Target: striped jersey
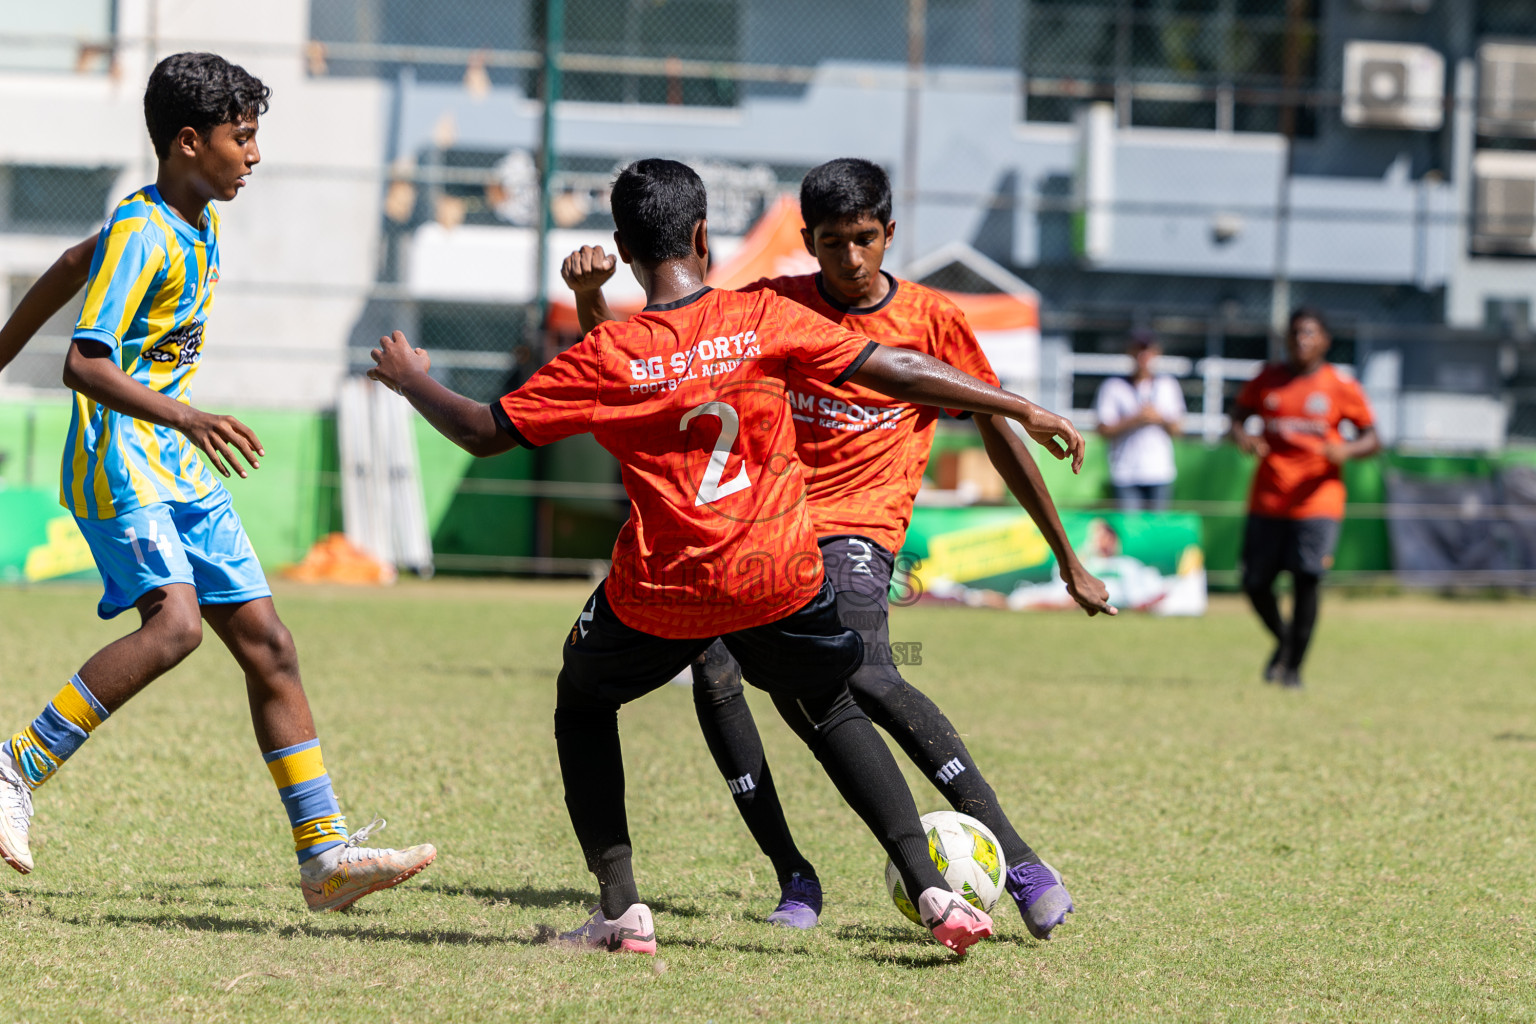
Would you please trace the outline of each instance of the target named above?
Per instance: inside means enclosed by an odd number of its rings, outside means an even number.
[[[218,276],[218,213],[210,202],[198,228],[179,218],[151,184],[122,201],[102,229],[95,250],[84,304],[73,338],[107,345],[123,371],[142,385],[185,403],[202,354],[205,326]],[[80,518],[108,519],[156,502],[197,500],[222,487],[185,434],[116,412],[77,392],[63,459],[60,502]]]

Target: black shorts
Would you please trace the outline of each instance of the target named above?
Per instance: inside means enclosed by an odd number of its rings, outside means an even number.
[[[1247,519],[1242,554],[1244,587],[1269,585],[1281,571],[1321,576],[1331,567],[1341,525],[1339,520],[1330,518],[1287,519],[1249,514]]]
[[[859,633],[864,643],[864,662],[860,671],[864,676],[876,671],[885,676],[894,670],[880,671],[882,666],[892,666],[909,660],[905,644],[900,651],[894,651],[889,637],[889,591],[895,564],[894,554],[872,540],[854,535],[834,535],[819,539],[828,578],[836,593],[838,613],[843,625]]]
[[[767,691],[797,699],[835,694],[862,662],[863,645],[858,634],[840,624],[833,587],[825,580],[818,594],[796,612],[770,623],[719,637],[755,685]],[[613,612],[601,583],[574,624],[563,648],[562,686],[571,686],[590,698],[616,705],[627,703],[668,683],[710,646],[714,638],[678,639],[661,638],[627,626]]]

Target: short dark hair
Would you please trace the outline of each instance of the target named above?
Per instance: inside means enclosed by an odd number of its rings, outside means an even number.
[[[1291,314],[1288,321],[1287,335],[1293,334],[1301,320],[1308,319],[1316,321],[1323,332],[1331,337],[1331,331],[1327,322],[1320,309],[1310,306],[1303,306],[1295,309]]]
[[[884,225],[890,222],[892,206],[891,188],[887,174],[879,165],[867,160],[856,158],[840,158],[817,166],[807,173],[802,181],[800,193],[801,214],[807,228],[813,231],[821,224],[870,216]]]
[[[159,62],[150,75],[144,97],[146,123],[157,158],[166,159],[171,143],[182,128],[191,127],[204,139],[218,125],[258,117],[267,111],[271,89],[244,69],[213,53],[185,52],[169,56]]]
[[[614,182],[611,193],[611,208],[619,238],[635,260],[649,264],[692,255],[694,227],[707,216],[707,197],[704,185],[698,174],[685,164],[663,158],[650,158],[634,162],[622,169]]]

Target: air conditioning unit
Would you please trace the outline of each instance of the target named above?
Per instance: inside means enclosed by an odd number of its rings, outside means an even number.
[[[1471,248],[1473,253],[1506,255],[1536,255],[1536,152],[1480,151],[1474,155],[1473,169],[1475,200]]]
[[[1478,133],[1489,136],[1536,137],[1536,46],[1507,43],[1485,43],[1478,48]]]
[[[1344,48],[1344,97],[1342,113],[1343,122],[1349,126],[1432,131],[1440,128],[1444,118],[1443,102],[1445,67],[1443,55],[1431,48],[1412,44],[1359,41],[1349,41]]]

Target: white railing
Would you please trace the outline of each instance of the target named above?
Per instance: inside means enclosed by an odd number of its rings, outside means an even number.
[[[1222,410],[1226,382],[1251,380],[1264,365],[1263,360],[1208,357],[1196,359],[1180,356],[1161,356],[1154,362],[1154,372],[1181,379],[1198,378],[1200,382],[1199,411],[1188,412],[1181,426],[1181,433],[1215,444],[1229,430],[1230,419]],[[1057,412],[1065,410],[1079,430],[1097,430],[1098,420],[1095,408],[1073,408],[1074,379],[1079,376],[1097,377],[1130,376],[1135,366],[1132,356],[1112,353],[1073,353],[1061,342],[1046,342],[1042,354],[1042,379],[1038,391],[1041,403]],[[1347,373],[1353,373],[1346,367],[1339,367]]]

